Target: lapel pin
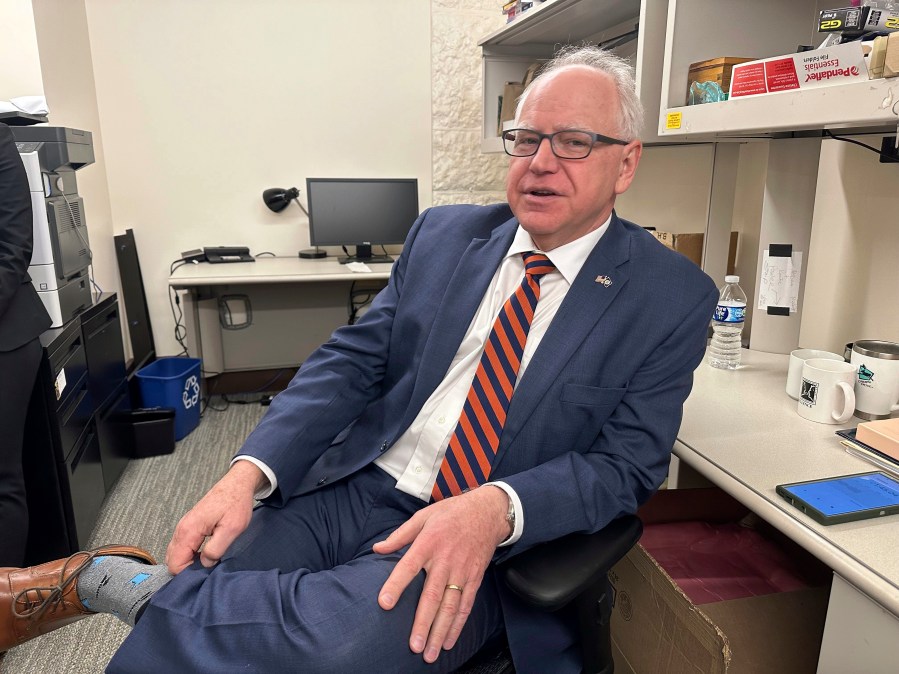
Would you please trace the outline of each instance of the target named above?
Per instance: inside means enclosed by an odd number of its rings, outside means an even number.
[[[600,275],[595,278],[595,282],[601,284],[605,287],[608,287],[612,285],[612,281],[610,277],[604,275]]]

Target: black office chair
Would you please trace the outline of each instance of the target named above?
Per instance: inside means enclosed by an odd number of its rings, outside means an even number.
[[[589,535],[575,534],[537,546],[509,560],[498,567],[501,576],[512,591],[532,606],[547,611],[573,611],[577,618],[585,674],[612,674],[614,670],[610,632],[611,596],[607,573],[638,541],[642,533],[642,523],[636,515],[628,515],[614,521],[598,532]],[[508,646],[494,644],[482,650],[474,659],[458,670],[455,674],[509,674],[514,671]]]

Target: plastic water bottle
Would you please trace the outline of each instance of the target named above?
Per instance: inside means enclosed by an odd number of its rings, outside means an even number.
[[[722,288],[719,299],[712,322],[713,334],[708,351],[709,355],[709,364],[713,367],[721,369],[736,369],[741,363],[741,335],[744,324],[747,299],[745,293],[739,285],[739,276],[725,276],[725,284]]]

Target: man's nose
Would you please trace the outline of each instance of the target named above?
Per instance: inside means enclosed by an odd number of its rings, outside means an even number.
[[[557,166],[558,160],[552,149],[550,138],[541,138],[536,152],[531,158],[531,162],[530,166],[531,170],[540,171],[551,171]]]

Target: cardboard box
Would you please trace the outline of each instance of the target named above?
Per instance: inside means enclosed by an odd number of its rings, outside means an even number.
[[[701,267],[704,239],[704,233],[689,233],[677,234],[661,231],[650,232],[665,246],[683,254],[696,264]],[[731,232],[728,255],[727,268],[726,274],[730,275],[734,274],[738,239],[738,232]]]
[[[871,9],[864,27],[864,31],[869,32],[882,32],[899,31],[899,10],[889,10]]]
[[[899,76],[899,32],[894,32],[889,35],[884,57],[883,72],[883,77],[888,78]]]
[[[865,25],[868,19],[869,9],[867,5],[858,7],[848,7],[823,10],[819,12],[818,32],[846,31],[861,31]]]
[[[899,417],[888,419],[883,419],[860,423],[857,428],[856,437],[859,441],[899,461]]]
[[[884,77],[884,70],[888,40],[888,36],[878,36],[872,41],[864,44],[870,45],[870,52],[866,52],[868,70],[870,79],[876,79]]]
[[[764,672],[812,673],[816,670],[829,595],[829,585],[697,605],[692,602],[642,546],[637,545],[608,574],[613,587],[612,640],[617,673],[719,674],[746,674]],[[661,490],[639,513],[644,522],[693,520],[700,519],[716,522],[737,521],[747,512],[743,507],[718,489]],[[789,546],[788,556],[801,555],[803,568],[808,568],[810,579],[825,584],[831,576],[830,570],[772,529],[769,534],[780,544]]]
[[[527,87],[532,82],[543,63],[541,61],[530,64],[525,74],[522,82],[506,82],[500,102],[497,127],[497,135],[501,136],[503,131],[504,123],[514,119],[519,98]]]
[[[813,88],[866,80],[868,76],[863,49],[860,43],[856,41],[822,49],[776,57],[734,65],[732,69],[730,90],[729,94],[731,99],[744,96],[759,95],[791,90]]]
[[[689,68],[686,101],[687,105],[697,104],[690,95],[690,88],[693,82],[716,82],[725,94],[729,93],[732,69],[734,65],[754,60],[753,58],[743,57],[721,57],[691,64]]]

